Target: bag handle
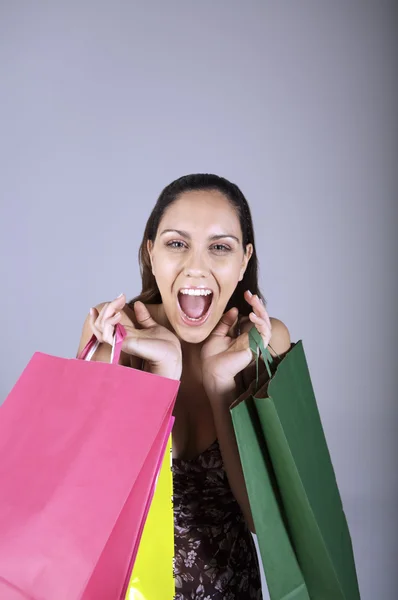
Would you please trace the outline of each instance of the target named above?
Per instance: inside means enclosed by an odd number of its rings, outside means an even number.
[[[250,348],[255,355],[256,359],[256,387],[258,386],[259,374],[259,353],[261,352],[262,357],[270,379],[272,376],[270,366],[273,362],[273,358],[268,348],[265,348],[262,337],[254,325],[248,332],[249,338],[249,342]]]
[[[126,338],[127,333],[124,327],[120,323],[115,326],[115,330],[112,347],[110,363],[115,364],[119,363],[122,347],[123,340]],[[78,356],[77,358],[83,360],[90,361],[101,343],[94,334]]]

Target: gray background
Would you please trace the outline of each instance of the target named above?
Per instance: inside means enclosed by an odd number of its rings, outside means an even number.
[[[137,249],[149,211],[162,188],[174,178],[189,172],[210,171],[226,176],[239,184],[252,206],[261,265],[261,281],[271,315],[286,321],[293,339],[303,339],[335,469],[352,534],[363,600],[392,600],[398,597],[395,572],[397,559],[396,513],[398,481],[396,451],[397,409],[393,387],[397,330],[396,308],[397,242],[397,11],[393,2],[380,1],[226,2],[24,2],[3,0],[0,5],[0,153],[1,167],[0,190],[0,401],[4,399],[35,350],[74,357],[82,324],[90,306],[124,292],[131,297],[140,290]]]

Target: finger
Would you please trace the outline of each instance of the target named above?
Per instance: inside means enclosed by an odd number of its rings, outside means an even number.
[[[104,335],[106,339],[104,340],[109,343],[113,344],[115,333],[115,327],[121,320],[122,316],[121,312],[117,312],[114,316],[108,319],[104,322]]]
[[[272,329],[265,319],[260,318],[253,312],[249,313],[249,318],[256,328],[262,337],[265,346],[268,345],[272,335]]]
[[[256,295],[253,297],[255,298],[255,302],[253,308],[255,309],[254,312],[259,316],[265,320],[271,329],[271,322],[268,313],[264,304],[262,300]]]
[[[265,309],[264,304],[263,304],[258,296],[251,293],[248,289],[244,294],[245,299],[254,311],[256,311],[259,315],[263,315],[262,314]]]
[[[108,319],[107,321],[109,324],[114,326],[120,321],[121,317],[121,312],[117,312],[114,316]]]
[[[144,328],[148,328],[152,327],[157,326],[157,322],[153,319],[144,303],[138,301],[134,303],[134,310],[138,323]]]
[[[89,323],[92,331],[96,337],[99,341],[102,341],[102,332],[97,326],[97,322],[99,313],[98,312],[96,308],[90,308],[90,310]]]
[[[115,326],[121,319],[121,313],[119,312],[112,317],[108,319],[100,326],[98,324],[98,311],[94,308],[90,308],[90,316],[89,320],[91,328],[97,339],[101,342],[113,343],[114,330]]]
[[[262,300],[258,295],[252,295],[249,289],[246,293],[245,298],[251,306],[255,314],[266,321],[269,327],[272,329],[271,322],[268,313]]]
[[[114,340],[115,327],[112,325],[107,321],[103,329],[102,336],[102,341],[110,345],[112,345]]]
[[[96,325],[98,329],[102,329],[102,326],[104,318],[105,313],[107,310],[110,303],[108,302],[104,304],[104,305],[99,312],[96,320]]]
[[[126,298],[124,294],[122,294],[112,301],[105,304],[101,310],[98,321],[97,326],[103,326],[105,320],[114,316],[118,312],[122,310],[126,303]]]
[[[253,310],[252,314],[257,318],[257,322],[262,321],[266,323],[267,327],[271,330],[272,330],[272,325],[268,314],[266,310],[265,309],[261,310],[257,310],[255,306],[252,306]]]
[[[119,297],[108,303],[104,306],[100,314],[100,319],[102,324],[106,319],[115,316],[113,315],[122,310],[126,303],[126,299],[124,294],[121,294]]]
[[[223,315],[219,322],[212,332],[212,335],[216,335],[224,337],[228,334],[229,330],[234,326],[238,317],[238,309],[235,307],[233,307]]]

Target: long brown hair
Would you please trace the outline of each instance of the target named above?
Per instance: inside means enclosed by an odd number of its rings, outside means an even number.
[[[142,289],[140,295],[129,302],[129,306],[133,307],[134,302],[139,300],[147,304],[157,304],[163,302],[152,270],[147,244],[148,240],[155,241],[159,224],[167,208],[184,193],[189,191],[216,190],[223,194],[230,202],[235,209],[239,218],[242,234],[243,247],[246,251],[246,245],[250,243],[253,247],[253,251],[242,280],[237,285],[226,307],[226,311],[233,307],[237,307],[241,315],[248,315],[251,309],[243,296],[244,291],[249,290],[264,300],[258,286],[258,261],[254,237],[253,223],[249,206],[245,197],[238,187],[226,179],[213,174],[190,174],[182,177],[174,181],[163,189],[151,213],[146,225],[142,241],[139,250],[139,262],[142,281]]]

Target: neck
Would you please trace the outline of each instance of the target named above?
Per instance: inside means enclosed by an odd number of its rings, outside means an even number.
[[[200,365],[200,356],[203,343],[194,344],[190,343],[180,340],[182,352],[183,360],[183,365],[196,366]]]

